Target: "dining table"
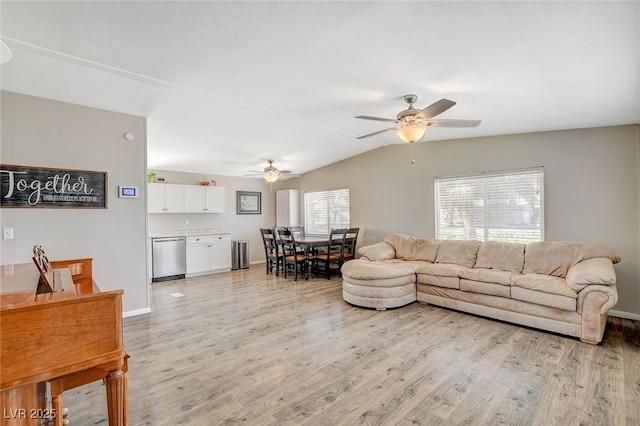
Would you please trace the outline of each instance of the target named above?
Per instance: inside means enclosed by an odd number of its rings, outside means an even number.
[[[313,235],[315,236],[310,236],[296,237],[295,240],[296,244],[305,248],[305,250],[310,250],[314,248],[323,247],[328,247],[330,244],[330,235],[323,236],[319,236]]]
[[[307,257],[308,259],[310,255],[317,253],[318,248],[326,247],[328,251],[331,244],[330,236],[328,235],[320,236],[322,235],[310,235],[308,236],[303,236],[295,238],[296,244],[304,249],[306,258]],[[309,263],[307,274],[315,275]]]

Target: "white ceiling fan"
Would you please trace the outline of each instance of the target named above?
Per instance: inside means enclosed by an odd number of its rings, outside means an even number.
[[[447,99],[442,99],[420,110],[414,108],[414,103],[418,100],[418,96],[414,94],[407,94],[402,97],[409,106],[407,109],[398,113],[395,119],[359,115],[354,118],[395,123],[393,127],[389,128],[358,137],[357,139],[361,139],[378,135],[390,131],[395,130],[398,136],[404,141],[413,144],[420,141],[429,127],[477,127],[481,122],[480,120],[446,119],[434,119],[434,117],[444,112],[454,106],[457,103]],[[411,164],[415,163],[415,159],[412,159]]]
[[[249,170],[252,174],[244,176],[253,176],[262,175],[267,182],[272,183],[276,181],[280,176],[285,175],[293,173],[288,170],[279,170],[273,166],[273,160],[266,160],[270,164],[261,171]]]

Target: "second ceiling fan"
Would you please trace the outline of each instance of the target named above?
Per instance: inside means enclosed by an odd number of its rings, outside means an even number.
[[[262,175],[267,182],[272,183],[276,181],[281,175],[291,174],[291,171],[287,170],[279,170],[273,166],[273,160],[267,160],[268,166],[263,169],[265,170],[261,171],[249,170],[254,174],[250,175],[245,175],[247,176],[258,175]]]
[[[424,135],[428,127],[476,127],[482,122],[478,120],[454,119],[434,119],[434,117],[446,111],[457,103],[447,99],[442,99],[420,110],[413,107],[414,103],[418,100],[418,96],[414,94],[409,94],[402,97],[409,106],[407,109],[398,113],[395,119],[360,115],[354,118],[394,123],[394,126],[389,128],[358,137],[357,139],[361,139],[374,136],[391,131],[396,131],[397,135],[404,141],[412,144],[419,141]],[[415,161],[416,160],[412,160],[412,165]]]

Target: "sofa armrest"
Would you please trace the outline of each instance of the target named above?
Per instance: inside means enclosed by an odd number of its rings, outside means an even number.
[[[590,285],[586,287],[578,293],[577,307],[577,311],[581,316],[581,334],[580,338],[583,342],[595,345],[602,341],[603,336],[606,325],[607,315],[608,311],[617,303],[618,297],[616,283],[609,285]]]
[[[589,285],[611,285],[616,283],[616,274],[613,266],[613,262],[608,258],[593,258],[579,262],[568,270],[566,277],[566,284],[575,291],[579,292]]]
[[[581,290],[578,294],[577,305],[577,312],[582,315],[588,310],[596,312],[601,315],[606,315],[609,310],[618,302],[618,296],[617,287],[615,283],[607,285],[590,285]]]
[[[395,258],[396,254],[394,247],[390,244],[386,242],[380,242],[372,245],[361,247],[358,250],[358,254],[362,257],[368,260],[372,261],[387,260]]]

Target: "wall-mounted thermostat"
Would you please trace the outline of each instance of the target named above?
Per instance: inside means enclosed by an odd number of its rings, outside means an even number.
[[[118,186],[118,196],[121,198],[138,198],[138,189],[137,187],[129,186]]]

